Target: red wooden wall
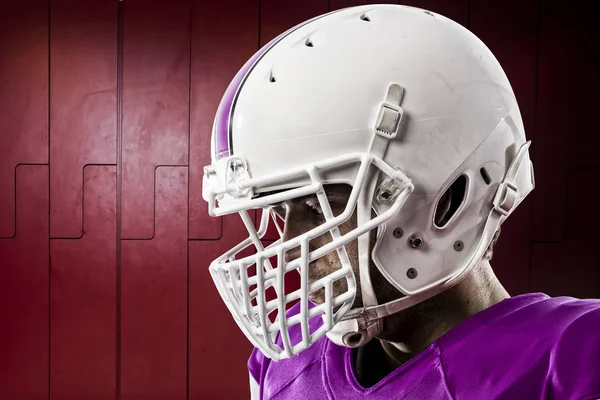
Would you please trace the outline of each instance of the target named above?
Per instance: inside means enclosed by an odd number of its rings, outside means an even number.
[[[237,218],[210,219],[201,196],[202,167],[208,162],[210,131],[219,98],[236,71],[257,49],[286,28],[326,11],[366,2],[354,0],[180,0],[31,0],[27,2],[3,1],[0,14],[0,399],[243,399],[248,397],[246,362],[251,347],[231,319],[208,276],[208,262],[242,237],[242,226]],[[400,2],[442,13],[471,29],[490,47],[505,68],[520,102],[528,136],[534,140],[532,155],[536,169],[537,189],[505,225],[493,264],[511,294],[535,291],[582,297],[600,296],[600,192],[600,135],[594,118],[599,108],[600,62],[596,16],[600,11],[599,1],[574,0],[569,4],[551,0],[413,0]]]

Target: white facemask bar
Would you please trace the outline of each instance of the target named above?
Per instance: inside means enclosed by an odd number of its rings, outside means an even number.
[[[239,212],[250,234],[248,238],[213,262],[210,267],[211,274],[222,297],[239,326],[251,342],[270,358],[277,360],[290,357],[310,346],[341,320],[352,305],[356,290],[353,273],[344,246],[383,223],[398,212],[414,188],[408,177],[399,170],[395,170],[379,158],[367,153],[358,153],[323,161],[315,165],[260,179],[252,179],[241,174],[242,180],[229,182],[222,186],[204,182],[205,196],[209,201],[210,215],[222,215],[229,212]],[[322,225],[284,243],[280,240],[264,249],[260,239],[266,231],[270,215],[265,212],[257,231],[246,210],[260,207],[316,193],[326,220]],[[342,236],[337,228],[352,216],[360,194],[364,189],[369,170],[374,168],[387,177],[377,190],[386,191],[379,215]],[[340,164],[359,166],[346,210],[338,216],[334,217],[323,187],[321,173],[332,167],[339,168]],[[309,285],[308,280],[308,263],[336,250],[342,265],[341,269]],[[257,188],[284,182],[303,175],[309,177],[310,183],[306,186],[259,198],[250,198],[249,194]],[[301,289],[284,295],[284,274],[292,271],[299,271],[301,280]],[[310,240],[328,232],[332,235],[333,241],[311,252],[308,245]],[[326,302],[309,309],[307,295],[324,287]],[[333,282],[344,278],[348,283],[348,291],[334,298],[332,291]],[[289,327],[295,324],[301,324],[301,342],[294,344],[290,342]],[[309,332],[309,318],[323,315],[325,324],[313,332]],[[285,316],[286,305],[300,299],[300,314],[292,316]],[[301,257],[289,263],[284,262],[285,251],[300,247]],[[236,260],[236,254],[251,246],[257,249],[257,254]],[[272,286],[277,294],[276,299],[267,301],[264,292]],[[257,265],[256,276],[248,276],[248,267]],[[277,309],[278,315],[274,322],[269,321],[268,314]],[[277,268],[273,268],[269,260],[272,256],[277,258]],[[219,197],[226,200],[216,208],[215,200]],[[226,189],[219,194],[209,189],[218,187]],[[280,335],[281,345],[275,342]],[[215,170],[212,177],[220,176]],[[254,290],[249,290],[253,284],[257,286]],[[224,162],[228,169],[231,164]],[[233,185],[233,189],[226,186]]]

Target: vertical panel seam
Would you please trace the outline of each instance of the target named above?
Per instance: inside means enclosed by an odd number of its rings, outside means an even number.
[[[190,370],[189,366],[190,354],[190,274],[189,250],[190,244],[189,240],[190,236],[190,190],[191,138],[191,122],[192,82],[192,41],[193,37],[192,33],[193,25],[193,1],[190,0],[189,5],[189,48],[188,93],[188,131],[187,182],[187,210],[186,249],[186,337],[186,399],[189,399],[189,394]]]
[[[47,216],[48,232],[48,242],[47,246],[48,254],[48,272],[47,276],[48,282],[47,297],[47,310],[48,342],[47,376],[48,380],[47,385],[47,395],[50,400],[51,392],[51,265],[50,242],[50,215],[51,211],[50,180],[50,137],[51,131],[50,127],[51,119],[51,97],[50,93],[51,89],[51,0],[48,0],[47,9],[48,14],[47,47],[48,52],[47,101],[47,123],[48,145],[47,151],[48,171],[48,212]],[[16,234],[16,169],[15,167],[15,236]]]
[[[122,0],[118,0],[117,5],[117,109],[116,134],[117,138],[116,143],[117,168],[116,195],[116,359],[116,385],[115,389],[116,393],[116,399],[121,399],[121,266],[121,258],[122,253],[121,244],[121,215],[122,185],[122,133],[123,107],[122,103],[123,97],[123,4]]]

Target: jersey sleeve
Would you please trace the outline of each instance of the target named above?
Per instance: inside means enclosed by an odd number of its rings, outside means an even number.
[[[600,399],[600,300],[577,300],[566,306],[573,307],[571,320],[557,339],[556,343],[551,353],[551,367],[548,377],[548,385],[553,393],[553,398],[578,400]]]

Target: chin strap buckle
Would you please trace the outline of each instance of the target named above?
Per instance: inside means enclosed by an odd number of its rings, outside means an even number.
[[[337,345],[352,348],[362,347],[371,340],[381,334],[382,330],[382,322],[374,311],[367,309],[361,308],[352,310],[345,315],[343,320],[340,321],[326,334],[329,339]]]
[[[370,147],[369,152],[374,155],[380,158],[384,157],[389,141],[396,137],[400,128],[404,112],[401,105],[404,94],[404,88],[397,84],[393,84],[389,86],[386,98],[380,105],[378,114],[373,131],[374,135]]]

